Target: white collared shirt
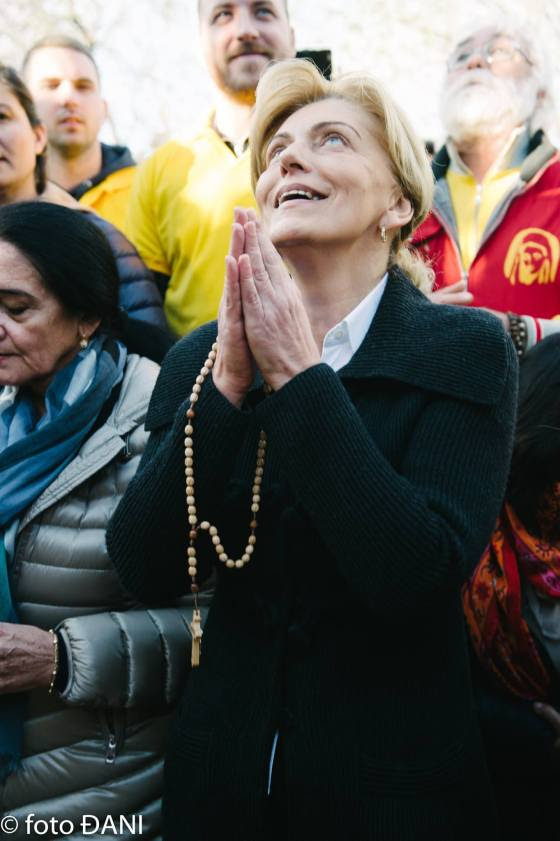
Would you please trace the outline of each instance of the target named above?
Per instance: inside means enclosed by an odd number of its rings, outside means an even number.
[[[387,272],[382,279],[348,315],[326,333],[323,342],[321,361],[329,365],[333,370],[338,371],[348,363],[363,341],[376,313],[387,284],[388,277]]]

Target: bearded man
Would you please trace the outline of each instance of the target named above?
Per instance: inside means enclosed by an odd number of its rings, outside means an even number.
[[[433,160],[436,188],[433,211],[417,231],[412,242],[431,262],[436,275],[432,300],[439,303],[480,306],[493,311],[510,333],[519,355],[551,332],[560,331],[560,293],[559,253],[560,249],[560,156],[544,134],[542,121],[548,96],[544,63],[524,32],[510,30],[507,26],[479,29],[461,41],[450,54],[440,110],[449,139]]]
[[[170,326],[178,336],[216,317],[223,286],[225,263],[235,206],[255,206],[251,188],[247,142],[256,86],[263,71],[271,60],[294,57],[294,35],[289,20],[286,0],[198,0],[200,37],[205,61],[216,90],[215,107],[203,128],[186,142],[169,142],[156,151],[138,170],[132,190],[126,227],[126,232],[158,279],[164,297],[164,308]]]

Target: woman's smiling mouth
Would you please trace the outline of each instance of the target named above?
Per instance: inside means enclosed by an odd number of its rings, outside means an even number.
[[[274,204],[275,209],[286,203],[300,200],[305,201],[319,201],[328,197],[318,191],[299,185],[287,186],[280,189],[277,194]]]

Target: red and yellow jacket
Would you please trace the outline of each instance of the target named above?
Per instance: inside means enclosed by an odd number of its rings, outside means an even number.
[[[412,244],[431,264],[435,272],[435,288],[449,286],[464,277],[474,298],[472,305],[526,316],[533,344],[544,335],[560,330],[560,321],[550,325],[550,319],[560,318],[560,154],[540,131],[532,139],[516,185],[495,210],[487,226],[477,253],[467,272],[462,265],[458,246],[454,217],[445,180],[450,158],[445,147],[438,153],[433,166],[436,177],[436,189],[433,210],[413,236]]]

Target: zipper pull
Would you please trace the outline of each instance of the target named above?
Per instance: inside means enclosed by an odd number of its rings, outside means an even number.
[[[116,738],[114,734],[110,733],[108,738],[106,754],[106,764],[113,764],[116,758],[117,744]]]

